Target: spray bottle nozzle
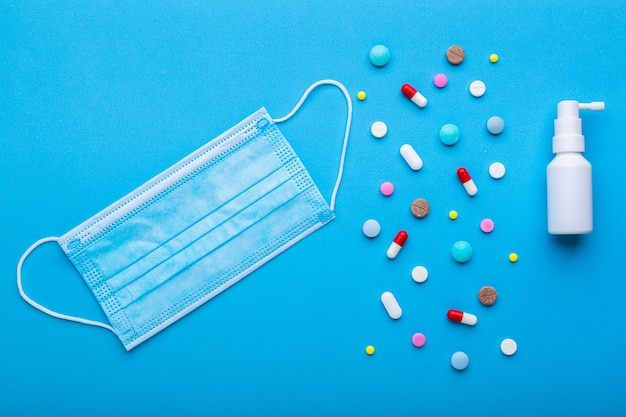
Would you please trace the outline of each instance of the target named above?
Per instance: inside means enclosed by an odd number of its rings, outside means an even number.
[[[582,110],[603,111],[605,108],[605,103],[603,102],[592,102],[588,103],[579,103],[579,109]]]

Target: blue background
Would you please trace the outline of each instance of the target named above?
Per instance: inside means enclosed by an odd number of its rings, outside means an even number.
[[[625,130],[626,11],[622,2],[556,1],[542,7],[536,2],[287,2],[59,2],[1,2],[0,7],[0,199],[2,206],[0,252],[0,414],[5,416],[388,415],[625,415],[624,306],[626,283],[623,263]],[[275,118],[287,113],[309,84],[324,77],[343,81],[354,99],[354,117],[343,182],[337,198],[336,219],[201,308],[128,353],[110,331],[49,318],[21,301],[15,286],[15,267],[22,252],[39,237],[64,233],[264,105]],[[581,112],[589,162],[594,166],[595,232],[579,238],[556,238],[547,234],[545,168],[551,158],[551,139],[558,100],[606,100],[606,112]],[[338,89],[324,86],[314,92],[298,114],[280,127],[327,198],[336,176],[347,104]],[[54,243],[36,250],[24,266],[24,287],[33,298],[54,310],[96,319],[105,318],[81,278]],[[405,313],[399,321],[390,320],[378,299],[386,289],[395,293]],[[399,147],[408,141],[423,157],[424,169],[413,173],[399,156]],[[468,264],[456,264],[449,255],[451,245],[462,238],[474,246],[474,256]],[[466,166],[481,190],[475,198],[467,197],[454,172],[459,166]],[[383,42],[393,55],[388,65],[379,69],[368,63],[368,49]],[[446,148],[436,136],[444,123],[457,123],[462,135],[458,145]],[[446,312],[451,307],[473,312],[480,318],[475,328],[447,321]],[[401,84],[413,83],[430,101],[422,110],[400,95]],[[409,240],[395,260],[388,260],[384,252],[399,229],[409,231]],[[416,196],[430,200],[431,212],[423,221],[412,218],[408,207]],[[496,305],[486,308],[475,297],[482,285],[493,285],[500,293]],[[466,61],[456,68],[445,62],[445,50],[454,43],[465,47]],[[459,349],[470,355],[470,368],[460,373],[450,367],[450,355]],[[504,117],[506,130],[497,138],[486,133],[486,120],[494,114]],[[370,217],[383,225],[380,237],[365,239],[360,226]],[[487,167],[498,159],[507,166],[507,175],[499,182],[488,177]],[[420,263],[431,271],[423,285],[412,282],[409,271]],[[518,341],[518,354],[506,358],[498,348],[506,336]],[[485,81],[488,93],[477,100],[466,89],[474,78]],[[390,133],[380,141],[368,132],[376,119],[387,123]],[[496,230],[487,236],[477,226],[484,216],[495,220]],[[382,181],[393,181],[397,191],[387,199],[377,191]],[[428,338],[422,350],[411,346],[411,334],[420,331]],[[440,91],[431,81],[441,71],[449,76],[449,85]],[[453,223],[446,215],[452,208],[461,214]],[[363,103],[354,98],[360,89],[369,94]],[[509,263],[508,253],[519,252],[519,263]],[[370,343],[377,349],[371,358],[363,352]],[[500,61],[494,66],[487,57],[499,53]]]

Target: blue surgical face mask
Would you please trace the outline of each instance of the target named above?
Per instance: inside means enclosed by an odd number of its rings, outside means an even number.
[[[33,306],[53,316],[106,328],[114,332],[128,350],[162,330],[237,282],[268,261],[332,220],[336,194],[340,183],[350,127],[352,106],[350,96],[344,86],[334,80],[322,80],[309,87],[293,110],[282,119],[274,119],[262,108],[171,167],[60,237],[44,238],[32,245],[19,260],[17,271],[17,283],[21,296]],[[325,83],[339,87],[348,101],[348,116],[338,176],[328,205],[304,166],[276,125],[292,116],[314,88]],[[107,324],[53,312],[32,300],[24,293],[21,282],[21,270],[25,259],[38,245],[55,240],[82,276],[108,318]]]

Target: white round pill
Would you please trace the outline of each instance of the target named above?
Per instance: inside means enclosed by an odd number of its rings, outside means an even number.
[[[362,230],[366,237],[373,238],[378,236],[380,232],[381,228],[380,223],[373,219],[368,219],[370,220],[365,221],[362,227]]]
[[[372,124],[371,129],[371,133],[375,138],[379,139],[384,137],[387,133],[387,126],[384,122],[380,121],[377,121]]]
[[[485,83],[479,80],[474,80],[470,85],[469,90],[471,95],[478,98],[484,95],[486,91],[486,88]]]
[[[422,283],[426,281],[428,277],[428,271],[425,267],[421,266],[417,266],[412,269],[411,275],[413,280],[418,283]]]
[[[502,341],[500,346],[502,353],[508,356],[510,356],[516,353],[517,349],[517,344],[514,339],[507,338]]]
[[[489,167],[489,174],[492,178],[496,179],[500,179],[501,178],[505,175],[506,169],[504,165],[500,162],[493,162]]]

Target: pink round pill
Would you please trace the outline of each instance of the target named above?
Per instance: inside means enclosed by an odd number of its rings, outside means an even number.
[[[434,83],[436,87],[441,88],[445,87],[447,85],[448,79],[446,75],[441,73],[434,76]]]
[[[480,229],[485,233],[489,233],[493,231],[495,227],[493,220],[486,218],[487,219],[483,219],[480,223]]]
[[[420,348],[425,345],[426,341],[426,337],[421,333],[415,333],[412,337],[412,342],[414,346]]]
[[[389,196],[393,194],[394,190],[394,185],[390,182],[384,182],[380,187],[380,192],[385,196]]]

